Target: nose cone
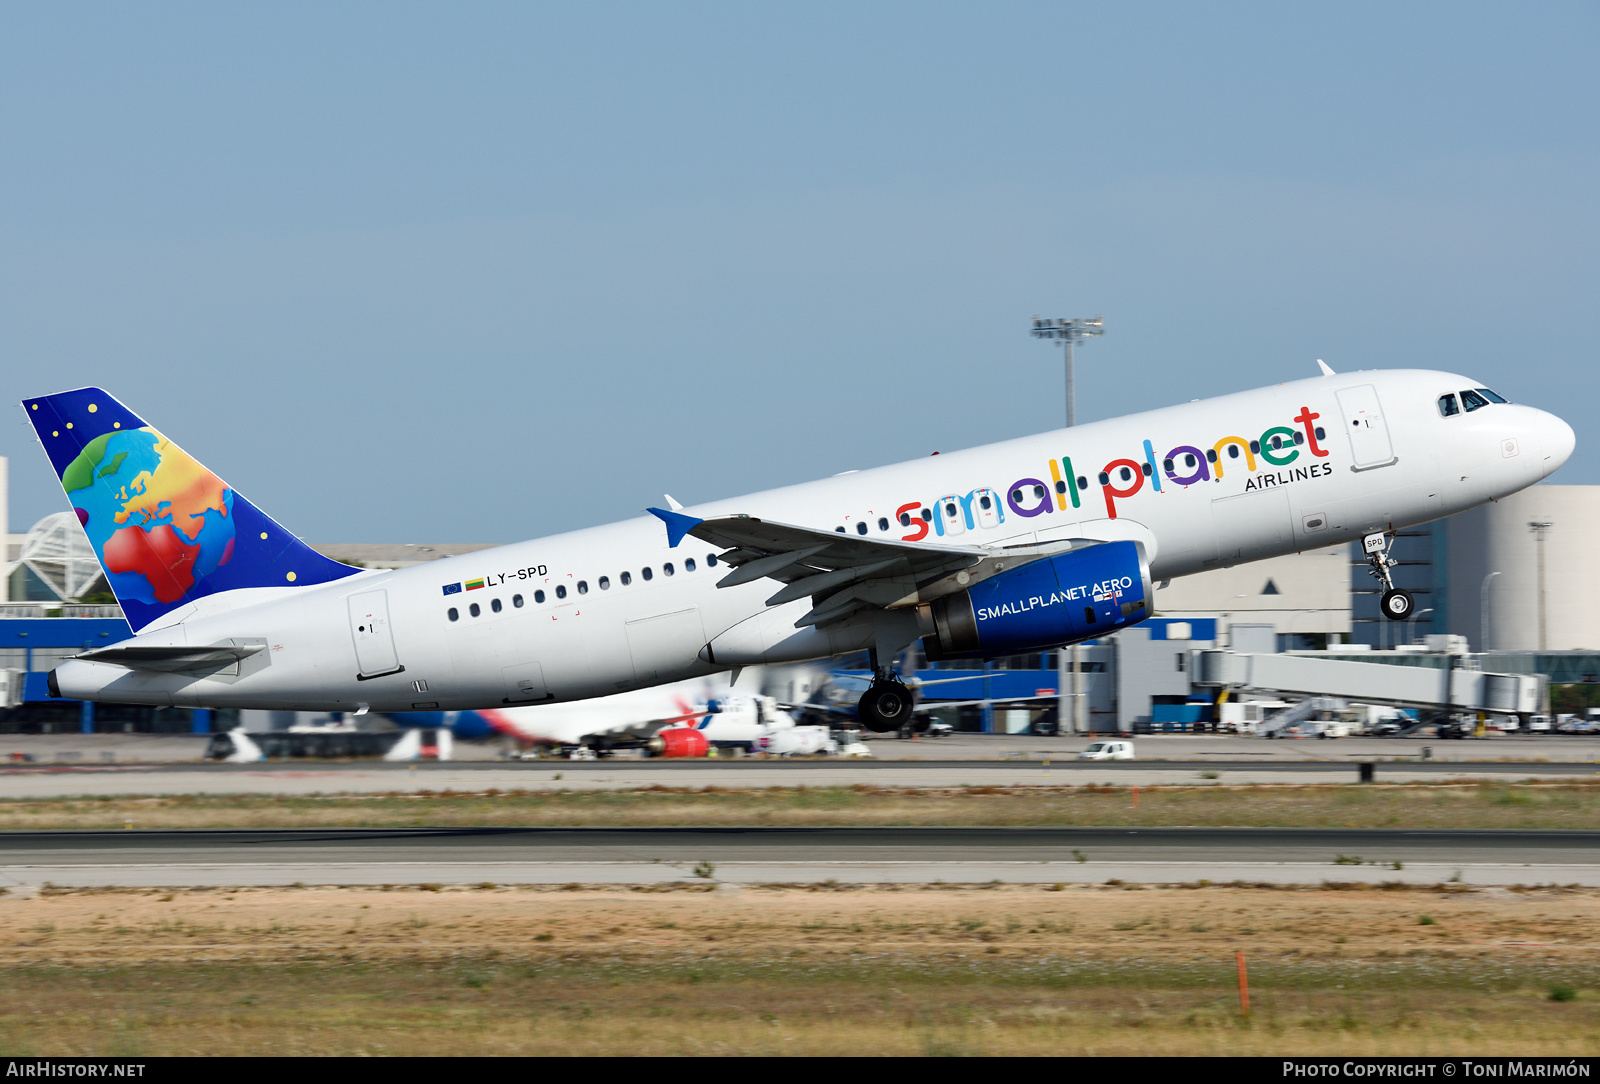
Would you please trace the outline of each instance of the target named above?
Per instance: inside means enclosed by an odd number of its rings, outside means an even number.
[[[1575,449],[1575,433],[1568,423],[1552,414],[1542,413],[1539,422],[1539,437],[1543,453],[1542,471],[1544,476],[1551,474],[1568,460]]]

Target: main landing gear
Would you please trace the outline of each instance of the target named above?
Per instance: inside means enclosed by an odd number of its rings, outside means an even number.
[[[1367,535],[1363,541],[1363,548],[1370,566],[1369,574],[1378,579],[1384,588],[1380,598],[1380,611],[1390,620],[1401,621],[1410,617],[1416,608],[1413,596],[1407,591],[1395,588],[1390,571],[1399,562],[1387,555],[1392,540],[1382,532]]]
[[[912,692],[892,670],[878,670],[872,684],[858,702],[858,711],[861,724],[870,730],[881,733],[899,730],[911,720],[914,703]]]

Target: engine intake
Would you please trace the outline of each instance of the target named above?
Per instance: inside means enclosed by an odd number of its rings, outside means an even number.
[[[1150,616],[1152,589],[1148,562],[1142,545],[1133,541],[1105,542],[1026,564],[917,608],[928,658],[934,659],[999,656],[1046,649],[1097,637],[1140,622]]]

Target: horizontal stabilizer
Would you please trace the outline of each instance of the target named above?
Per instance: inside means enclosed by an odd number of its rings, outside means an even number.
[[[111,646],[85,652],[75,657],[87,661],[113,664],[135,669],[169,672],[206,669],[234,664],[262,650],[263,644],[239,646],[228,645],[212,646],[189,645],[167,646]]]

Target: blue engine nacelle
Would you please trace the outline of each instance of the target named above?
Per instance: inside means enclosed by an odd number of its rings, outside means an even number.
[[[1095,544],[1057,556],[1035,560],[917,608],[929,659],[1001,656],[1051,648],[1098,637],[1139,622],[1150,616],[1152,592],[1148,561],[1141,545],[1130,540]]]

